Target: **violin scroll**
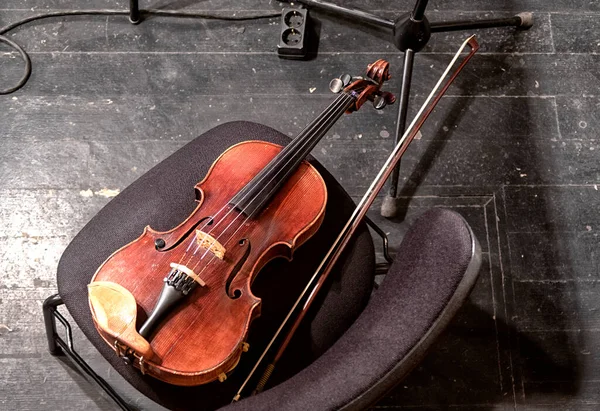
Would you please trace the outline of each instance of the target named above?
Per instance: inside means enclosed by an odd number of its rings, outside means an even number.
[[[395,97],[392,93],[381,90],[383,83],[391,78],[389,71],[389,63],[382,58],[367,66],[366,77],[352,77],[346,74],[334,79],[330,83],[330,90],[335,93],[343,91],[355,97],[355,103],[346,111],[349,113],[359,110],[362,105],[368,100],[372,102],[375,109],[383,109],[386,105],[395,103]]]
[[[372,63],[367,66],[367,76],[381,85],[382,85],[384,81],[388,81],[391,77],[389,73],[389,63],[382,59],[380,59]]]

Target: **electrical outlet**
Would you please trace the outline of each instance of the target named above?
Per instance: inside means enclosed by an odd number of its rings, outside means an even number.
[[[289,59],[303,59],[307,55],[306,42],[306,38],[308,18],[308,11],[300,7],[295,7],[291,8],[286,8],[282,9],[281,26],[278,48],[278,53],[279,57]]]

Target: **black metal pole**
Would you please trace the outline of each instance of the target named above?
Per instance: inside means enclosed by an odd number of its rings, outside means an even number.
[[[299,0],[298,2],[308,7],[311,7],[320,10],[338,15],[348,19],[355,19],[373,25],[385,27],[390,29],[394,29],[394,21],[380,17],[371,13],[356,9],[343,7],[335,4],[319,0]]]
[[[470,20],[461,21],[439,22],[434,22],[430,23],[431,32],[443,32],[467,30],[492,28],[497,27],[508,27],[512,26],[524,29],[528,29],[532,26],[533,20],[531,13],[520,13],[520,14],[507,18],[492,19],[469,21]]]
[[[407,49],[405,53],[400,95],[396,128],[395,145],[397,145],[405,131],[408,109],[412,76],[414,57],[415,52],[411,49]],[[396,200],[399,174],[400,162],[394,169],[389,179],[390,183],[388,196],[383,201],[381,208],[381,215],[385,217],[394,217],[397,213],[397,204]]]
[[[138,0],[130,0],[130,12],[129,19],[131,23],[136,24],[140,22],[140,16],[139,5]]]
[[[422,20],[428,3],[428,0],[417,0],[417,1],[413,10],[412,16],[411,16],[414,20],[418,21]]]

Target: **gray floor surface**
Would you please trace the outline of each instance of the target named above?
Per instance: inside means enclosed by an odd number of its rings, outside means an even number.
[[[600,184],[598,127],[600,123],[600,2],[596,0],[495,0],[432,0],[428,12],[430,21],[512,15],[521,11],[534,11],[535,26],[526,33],[508,29],[476,30],[482,48],[450,90],[402,162],[401,187],[408,222],[428,207],[449,207],[466,216],[483,246],[484,260],[480,280],[465,307],[421,365],[374,408],[489,410],[600,410],[600,245]],[[153,18],[133,27],[122,17],[69,17],[32,23],[8,33],[31,53],[34,69],[29,83],[17,93],[0,97],[0,280],[0,408],[5,410],[112,409],[113,405],[72,368],[47,354],[41,311],[42,300],[56,291],[55,272],[60,254],[79,229],[117,193],[158,162],[206,130],[233,119],[261,122],[293,136],[331,100],[327,82],[341,73],[359,73],[376,58],[389,59],[394,75],[388,87],[398,89],[403,57],[381,33],[353,24],[317,15],[321,34],[317,57],[305,62],[281,60],[274,53],[279,27],[278,19],[239,23]],[[392,147],[396,113],[394,108],[378,112],[367,109],[338,122],[313,152],[353,196],[359,198]],[[414,103],[421,102],[466,33],[436,34],[415,62]],[[126,1],[4,0],[0,5],[0,26],[44,10],[127,7]],[[272,11],[278,8],[277,2],[249,0],[243,2],[209,0],[142,2],[144,6],[232,11]],[[126,392],[127,398],[142,408],[156,408],[122,384],[103,359],[76,333],[79,350],[103,376]],[[21,74],[21,62],[0,45],[0,85],[7,85]],[[374,0],[345,2],[391,16],[408,9],[410,3]],[[370,215],[389,232],[393,248],[398,246],[403,224],[379,218],[376,204]]]

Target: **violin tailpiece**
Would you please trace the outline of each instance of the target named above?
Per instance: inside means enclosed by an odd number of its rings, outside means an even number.
[[[154,308],[148,318],[140,328],[139,332],[141,336],[148,338],[152,335],[164,318],[178,305],[183,301],[185,297],[199,285],[203,287],[207,285],[193,270],[184,265],[172,263],[170,263],[171,270],[164,280],[163,288]]]

